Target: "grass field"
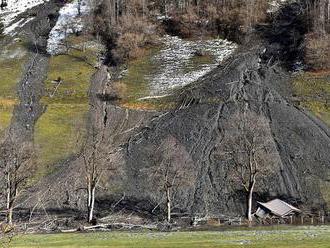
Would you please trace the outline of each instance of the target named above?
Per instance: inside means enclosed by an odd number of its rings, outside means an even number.
[[[330,105],[329,101],[330,97],[330,71],[322,71],[318,72],[306,72],[294,78],[293,82],[293,86],[294,92],[297,96],[301,98],[301,105],[308,109],[327,124],[330,126]]]
[[[280,227],[246,230],[238,230],[224,231],[176,232],[165,233],[153,232],[141,232],[137,233],[127,232],[107,232],[67,234],[33,235],[16,236],[10,247],[41,247],[92,247],[119,247],[123,248],[130,247],[152,248],[150,247],[165,248],[179,248],[222,247],[226,248],[237,247],[254,247],[258,248],[265,247],[288,248],[286,247],[309,248],[330,248],[330,226],[313,226],[309,227],[294,227],[286,228]]]

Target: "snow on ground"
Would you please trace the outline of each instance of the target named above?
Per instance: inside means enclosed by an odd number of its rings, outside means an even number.
[[[25,20],[24,19],[16,20],[19,15],[32,8],[43,3],[49,1],[47,0],[7,0],[7,6],[2,10],[0,10],[0,20],[4,25],[4,34],[13,34],[15,29],[24,25],[28,22],[32,20],[34,18],[29,18]]]
[[[47,52],[52,55],[55,55],[61,52],[65,48],[63,45],[63,40],[70,34],[81,31],[83,27],[82,17],[89,11],[89,6],[88,8],[87,0],[82,0],[81,7],[81,14],[79,17],[78,8],[78,0],[76,0],[71,3],[67,3],[64,7],[62,7],[59,13],[59,17],[55,26],[50,33],[47,46]]]
[[[295,2],[297,0],[273,0],[269,3],[269,7],[267,11],[269,13],[274,13],[278,11],[282,6],[291,2]]]
[[[169,36],[164,37],[165,48],[151,59],[156,63],[161,65],[159,70],[154,74],[148,76],[150,90],[150,94],[153,96],[166,94],[174,88],[184,86],[196,81],[203,76],[215,68],[237,48],[237,45],[226,40],[218,39],[194,41],[181,39],[177,37]],[[214,59],[213,63],[199,65],[198,68],[193,67],[189,71],[189,64],[196,54],[195,53],[201,51],[215,58]]]

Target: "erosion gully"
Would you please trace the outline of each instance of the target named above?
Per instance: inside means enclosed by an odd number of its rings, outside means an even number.
[[[24,66],[23,75],[17,86],[18,104],[14,107],[12,119],[4,142],[9,142],[12,144],[19,146],[23,143],[33,144],[34,128],[35,125],[40,116],[44,113],[46,108],[41,102],[44,91],[44,82],[47,76],[49,60],[50,58],[46,51],[47,41],[49,33],[56,23],[58,17],[58,13],[61,6],[56,0],[52,0],[36,7],[35,13],[37,13],[36,17],[24,27],[24,37],[27,41],[28,59]]]

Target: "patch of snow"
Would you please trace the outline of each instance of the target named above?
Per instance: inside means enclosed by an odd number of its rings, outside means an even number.
[[[267,13],[274,13],[276,12],[282,7],[286,4],[291,3],[289,2],[294,2],[297,0],[272,0],[269,4],[269,9],[268,7]]]
[[[82,17],[87,14],[90,8],[86,0],[81,0],[81,15],[79,15],[78,10],[78,0],[76,0],[71,3],[67,3],[59,12],[59,17],[56,24],[50,33],[47,45],[47,52],[52,55],[56,55],[65,49],[63,42],[68,35],[78,32],[82,31],[83,27]]]
[[[164,94],[166,95],[162,95],[150,96],[144,97],[137,99],[140,101],[151,99],[157,99],[164,98],[171,95],[169,94]]]
[[[31,20],[31,18],[28,19],[28,21],[20,20],[16,21],[17,17],[29,9],[49,1],[50,0],[7,0],[7,6],[2,10],[0,10],[0,21],[3,23],[4,27],[4,34],[12,34],[14,30],[18,27],[25,25],[27,22]]]
[[[18,21],[5,28],[3,33],[6,35],[11,34],[11,35],[15,35],[15,32],[16,28],[21,27],[22,27],[35,18],[31,17],[27,19],[21,19]]]
[[[170,19],[172,18],[167,15],[160,15],[155,18],[159,21],[161,21]]]
[[[187,85],[196,81],[208,73],[215,68],[237,48],[236,44],[223,39],[219,39],[194,41],[184,40],[177,37],[169,36],[164,37],[165,48],[161,50],[159,54],[155,55],[152,59],[154,63],[161,65],[161,68],[154,74],[146,76],[149,82],[150,94],[151,96],[165,94],[177,87],[181,87]],[[214,62],[209,64],[205,64],[199,65],[197,68],[193,67],[189,72],[189,64],[198,51],[202,51],[210,56],[214,57]]]

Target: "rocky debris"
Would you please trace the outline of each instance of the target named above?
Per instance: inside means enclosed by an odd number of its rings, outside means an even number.
[[[298,203],[320,209],[327,209],[319,188],[319,181],[328,180],[330,156],[328,152],[330,148],[330,138],[328,134],[328,129],[324,129],[308,116],[303,109],[298,109],[291,103],[284,98],[276,88],[277,83],[281,86],[288,84],[286,73],[277,67],[268,67],[264,65],[259,66],[259,56],[263,48],[255,48],[243,53],[239,53],[223,66],[209,74],[202,82],[192,85],[181,92],[182,103],[194,102],[190,104],[181,104],[182,108],[175,111],[170,112],[149,125],[147,129],[135,137],[127,144],[126,162],[127,182],[127,192],[141,199],[151,197],[154,193],[139,172],[142,168],[152,166],[151,162],[158,143],[170,136],[175,137],[190,155],[198,172],[197,182],[195,186],[184,190],[180,195],[176,203],[178,207],[192,213],[217,214],[225,213],[230,214],[244,214],[244,209],[245,196],[231,182],[227,175],[231,165],[217,156],[223,135],[231,130],[222,130],[226,120],[238,109],[246,106],[267,117],[270,123],[272,132],[272,138],[277,145],[277,152],[282,161],[273,168],[276,172],[274,176],[263,175],[258,187],[257,199],[277,197],[292,199]],[[218,99],[220,103],[199,103],[201,99]]]

